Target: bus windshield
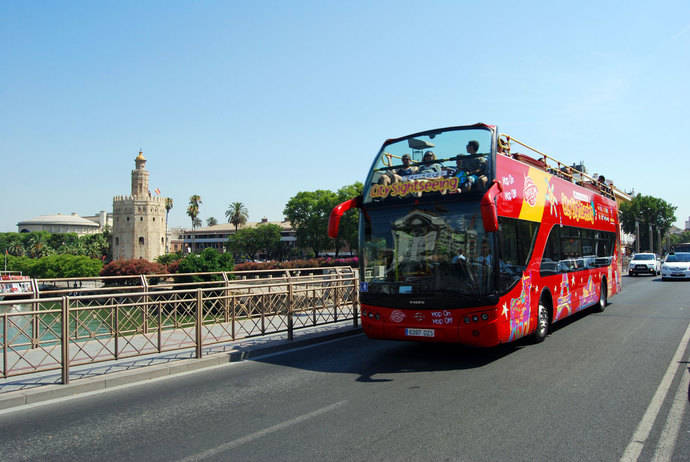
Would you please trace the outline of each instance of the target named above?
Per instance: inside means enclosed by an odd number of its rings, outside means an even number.
[[[451,201],[445,203],[368,209],[365,218],[362,250],[365,287],[362,296],[370,301],[386,305],[389,301],[398,303],[407,299],[433,298],[434,306],[460,307],[476,305],[476,301],[492,292],[494,285],[492,257],[493,237],[484,231],[478,202]]]
[[[404,198],[413,198],[473,192],[486,190],[490,178],[491,160],[492,132],[487,128],[475,128],[454,128],[431,131],[388,142],[382,148],[374,162],[369,175],[364,193],[364,203],[394,201]]]

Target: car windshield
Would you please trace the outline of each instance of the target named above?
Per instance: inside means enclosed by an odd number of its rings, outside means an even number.
[[[637,255],[633,256],[633,260],[655,260],[655,255],[651,254],[639,254],[641,255]]]
[[[690,253],[678,253],[674,254],[671,254],[667,256],[666,261],[667,263],[676,262],[690,262]]]

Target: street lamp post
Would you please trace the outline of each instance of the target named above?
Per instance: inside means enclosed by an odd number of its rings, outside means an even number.
[[[639,220],[637,219],[635,220],[636,238],[635,244],[636,246],[636,253],[639,253],[640,251],[640,237]]]

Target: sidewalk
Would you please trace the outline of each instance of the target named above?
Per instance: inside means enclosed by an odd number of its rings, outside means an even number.
[[[210,346],[202,348],[202,358],[196,359],[194,348],[86,365],[70,368],[70,384],[61,384],[61,371],[57,370],[0,379],[0,410],[8,409],[38,402],[95,391],[101,391],[118,386],[249,359],[259,356],[360,333],[362,328],[353,328],[351,319],[340,322],[296,330],[294,340],[288,341],[286,332],[250,338]]]

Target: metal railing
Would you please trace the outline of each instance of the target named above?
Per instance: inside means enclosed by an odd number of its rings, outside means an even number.
[[[62,369],[62,383],[69,383],[70,367],[194,347],[196,358],[202,357],[202,347],[252,337],[284,332],[291,341],[296,330],[351,319],[355,328],[358,324],[358,275],[348,267],[291,270],[272,270],[255,272],[195,273],[180,275],[150,275],[132,278],[119,276],[131,286],[111,285],[113,278],[97,278],[35,281],[40,297],[0,302],[0,343],[1,347],[0,378]],[[53,288],[46,289],[48,282]]]

